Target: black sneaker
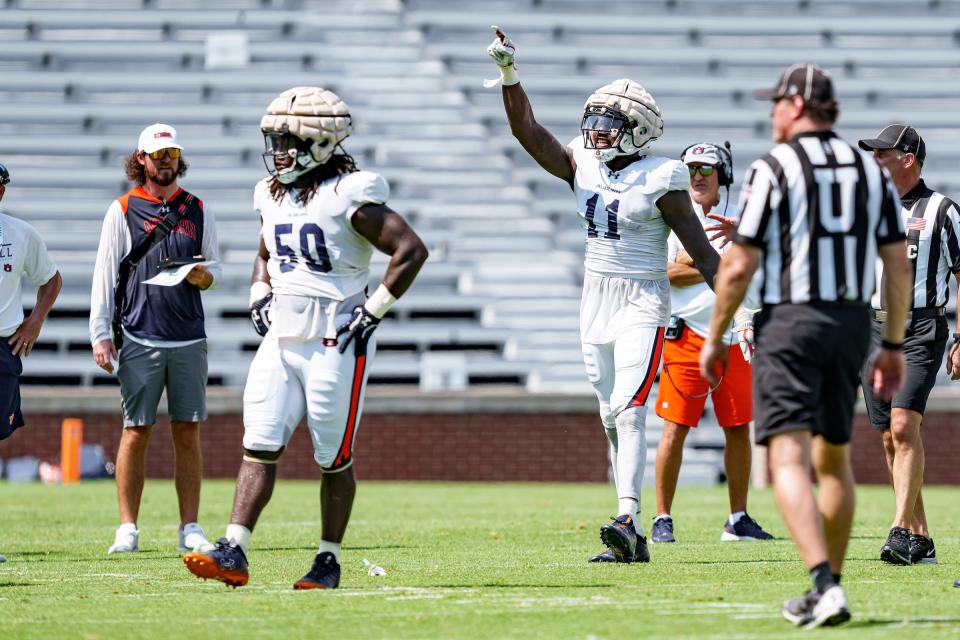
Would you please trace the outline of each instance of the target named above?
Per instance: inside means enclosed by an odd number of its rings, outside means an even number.
[[[754,520],[749,515],[745,514],[735,524],[730,525],[728,520],[724,527],[724,530],[721,536],[721,541],[755,541],[770,540],[774,537],[767,532]]]
[[[601,540],[613,554],[617,562],[631,562],[635,556],[637,545],[637,535],[631,515],[625,514],[612,519],[612,524],[603,525],[600,529],[600,536]]]
[[[937,563],[936,552],[933,539],[918,535],[910,535],[909,540],[909,546],[911,561],[914,564],[933,564]]]
[[[203,579],[215,579],[223,582],[227,585],[235,588],[247,584],[248,580],[248,563],[242,548],[234,541],[229,541],[225,538],[220,538],[217,542],[214,549],[205,553],[195,552],[184,555],[182,559],[188,570],[196,576]]]
[[[897,527],[893,527],[890,531],[886,542],[881,550],[880,559],[885,562],[900,565],[911,565],[910,533],[908,529]]]
[[[293,588],[298,590],[307,589],[334,589],[338,588],[341,570],[339,565],[333,553],[329,552],[323,552],[316,556],[309,572],[303,577],[293,584]]]
[[[647,539],[643,536],[638,536],[634,556],[632,561],[628,560],[624,562],[645,563],[650,563],[650,556],[647,544]],[[590,558],[588,562],[613,563],[619,562],[611,549],[607,549],[602,552]]]
[[[671,517],[658,517],[654,518],[650,539],[652,543],[671,543],[675,542],[673,530],[673,522]]]

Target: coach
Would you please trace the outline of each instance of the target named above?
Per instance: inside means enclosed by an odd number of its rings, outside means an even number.
[[[889,275],[885,283],[888,316],[880,348],[869,369],[879,396],[889,398],[900,386],[903,369],[901,350],[908,302],[908,265],[898,199],[888,179],[871,156],[840,139],[831,129],[839,113],[830,76],[816,65],[795,65],[785,70],[773,90],[758,91],[755,97],[772,101],[771,121],[776,148],[750,166],[741,198],[741,216],[732,247],[724,254],[716,286],[717,301],[711,318],[709,335],[701,353],[701,374],[715,382],[729,352],[721,341],[754,273],[762,262],[761,298],[763,306],[755,321],[756,348],[753,366],[757,442],[768,445],[775,496],[785,523],[811,576],[813,587],[806,595],[785,602],[781,613],[790,622],[806,628],[844,623],[851,617],[840,579],[853,519],[855,496],[848,451],[858,382],[869,347],[870,300],[874,287],[876,258],[878,251]],[[811,460],[819,481],[819,499],[814,497],[810,475]]]
[[[0,213],[0,320],[0,441],[11,436],[16,429],[24,426],[19,385],[19,378],[22,371],[22,357],[29,356],[41,330],[44,321],[59,294],[62,284],[61,276],[38,232],[29,224],[5,214]],[[21,299],[21,286],[23,277],[38,287],[36,302],[30,315],[25,319]],[[5,194],[10,175],[6,167],[0,163],[0,202]],[[0,563],[7,559],[0,554]]]
[[[860,148],[873,152],[878,163],[888,171],[901,199],[901,215],[907,235],[907,253],[911,268],[912,288],[904,345],[906,372],[903,388],[889,400],[882,400],[874,394],[868,379],[864,378],[862,385],[869,419],[872,426],[881,431],[888,469],[896,497],[896,514],[879,558],[892,564],[936,563],[936,551],[929,533],[921,495],[924,466],[924,450],[920,429],[928,397],[936,379],[949,334],[945,311],[952,274],[960,280],[960,215],[953,200],[928,188],[921,177],[925,154],[925,143],[914,127],[891,123],[874,138],[859,141]],[[879,294],[872,298],[874,343],[880,343],[881,325],[887,313],[887,301]],[[960,378],[960,333],[955,333],[947,369],[954,380]],[[878,269],[878,282],[883,280],[882,264]]]
[[[91,297],[90,333],[95,363],[111,374],[118,359],[116,374],[120,384],[124,426],[118,451],[116,476],[121,524],[107,553],[127,553],[139,551],[138,517],[145,475],[146,452],[162,393],[166,389],[175,457],[175,481],[181,520],[177,543],[180,552],[212,547],[197,521],[200,497],[202,461],[198,423],[206,419],[207,349],[201,293],[216,287],[220,267],[195,265],[182,282],[169,287],[144,284],[172,261],[189,262],[196,255],[215,262],[219,257],[215,220],[199,199],[179,187],[178,180],[188,169],[174,127],[158,123],[143,129],[136,149],[124,161],[125,176],[137,186],[112,202],[105,215],[94,273]]]

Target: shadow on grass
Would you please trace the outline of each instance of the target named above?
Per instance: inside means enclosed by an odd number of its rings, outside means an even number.
[[[877,619],[857,620],[848,624],[843,626],[843,628],[851,628],[896,627],[905,627],[909,625],[922,624],[953,624],[960,623],[960,618],[946,618],[928,617],[926,618]]]
[[[671,560],[671,563],[680,564],[718,565],[735,564],[759,564],[782,563],[796,563],[798,559],[792,558],[787,559],[754,559],[732,560],[727,559],[721,560]]]
[[[0,588],[22,587],[31,586],[39,586],[40,583],[20,582],[0,582]]]
[[[458,584],[431,584],[430,588],[462,589],[466,587],[511,589],[516,588],[551,589],[567,589],[571,588],[590,589],[602,589],[615,587],[619,585],[614,583],[604,584],[598,584],[594,583],[586,584],[571,583],[565,584],[522,583],[465,583]]]

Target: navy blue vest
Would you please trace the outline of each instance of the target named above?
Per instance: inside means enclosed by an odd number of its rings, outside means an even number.
[[[147,340],[166,341],[184,341],[205,338],[204,317],[199,288],[185,280],[171,287],[142,284],[160,272],[159,263],[165,257],[190,257],[202,254],[204,223],[202,202],[197,199],[197,206],[189,207],[189,211],[160,242],[156,242],[138,263],[128,279],[121,310],[121,322],[124,329],[133,336]],[[133,246],[145,237],[169,212],[169,207],[182,204],[187,192],[180,190],[167,204],[154,197],[139,186],[118,199],[125,216]]]

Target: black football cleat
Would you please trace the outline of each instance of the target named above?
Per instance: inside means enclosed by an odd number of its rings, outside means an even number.
[[[216,579],[234,588],[248,584],[248,563],[242,548],[234,541],[229,541],[225,538],[220,538],[217,542],[214,549],[206,553],[194,552],[184,555],[182,559],[187,569],[196,576],[203,579]]]
[[[637,535],[631,515],[625,514],[612,519],[612,524],[603,525],[600,529],[600,536],[601,540],[613,554],[617,562],[632,562],[636,553]]]
[[[312,589],[336,589],[339,585],[341,570],[340,566],[332,552],[323,552],[316,556],[309,572],[293,584],[293,588],[297,590]]]

